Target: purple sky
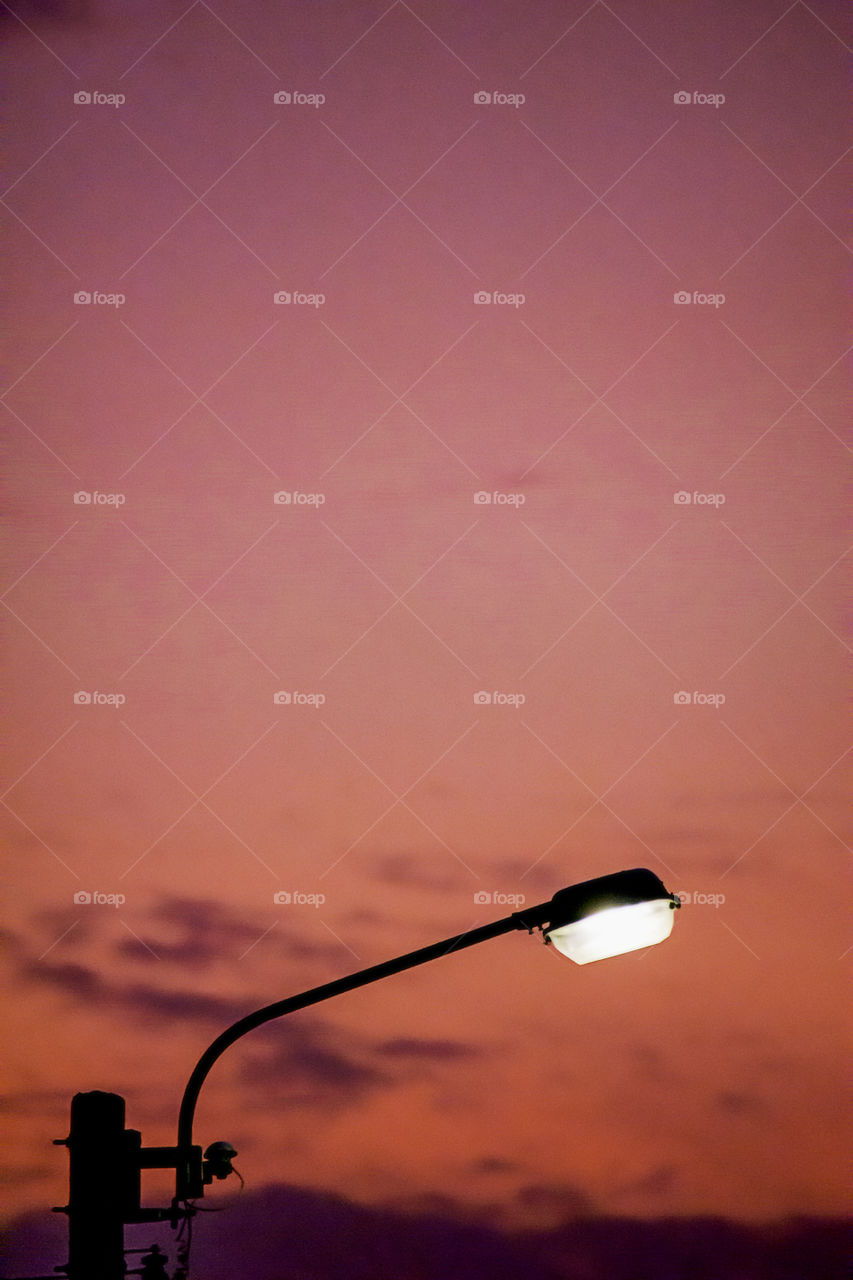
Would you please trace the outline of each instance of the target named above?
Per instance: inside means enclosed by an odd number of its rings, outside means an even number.
[[[667,945],[581,970],[521,936],[500,940],[294,1018],[237,1046],[212,1074],[198,1109],[199,1140],[230,1136],[251,1188],[287,1181],[373,1207],[448,1198],[502,1228],[551,1228],[569,1213],[647,1218],[717,1214],[745,1222],[844,1211],[841,996],[845,974],[844,631],[844,191],[843,66],[850,37],[841,3],[450,3],[89,2],[5,6],[9,118],[4,213],[12,314],[3,413],[9,445],[5,602],[11,726],[6,756],[12,1208],[61,1204],[67,1169],[48,1141],[65,1132],[70,1095],[94,1087],[122,1093],[146,1143],[171,1143],[179,1093],[199,1052],[231,1020],[265,1003],[485,922],[591,876],[645,864],[686,900]]]

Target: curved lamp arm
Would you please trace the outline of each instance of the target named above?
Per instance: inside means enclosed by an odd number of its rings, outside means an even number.
[[[543,926],[551,918],[552,906],[550,902],[522,910],[495,922],[414,951],[269,1005],[240,1019],[216,1038],[200,1057],[186,1085],[179,1112],[177,1147],[176,1201],[182,1201],[203,1195],[201,1148],[193,1146],[192,1135],[195,1110],[200,1090],[211,1068],[228,1047],[255,1028],[290,1013],[462,949],[519,929],[530,932]]]

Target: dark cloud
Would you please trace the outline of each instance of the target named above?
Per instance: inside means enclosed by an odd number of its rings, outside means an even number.
[[[721,1091],[714,1096],[714,1106],[732,1115],[760,1114],[766,1110],[766,1104],[757,1095],[744,1092],[732,1091]]]
[[[206,899],[177,896],[162,899],[149,914],[151,922],[144,931],[138,928],[139,938],[129,937],[120,940],[116,947],[117,954],[133,960],[149,963],[156,959],[199,970],[225,958],[231,959],[240,956],[263,938],[265,947],[274,948],[278,954],[301,960],[329,960],[341,962],[341,946],[333,941],[317,942],[297,932],[280,919],[246,916],[221,903]],[[264,938],[271,922],[275,928]]]
[[[446,1061],[473,1058],[483,1056],[483,1049],[478,1046],[457,1041],[436,1039],[432,1040],[413,1038],[396,1038],[376,1044],[376,1051],[383,1057],[410,1059],[418,1059],[426,1061]]]
[[[518,1171],[522,1167],[516,1162],[493,1156],[487,1156],[471,1163],[473,1173],[490,1175],[495,1174],[506,1174]]]
[[[604,1280],[685,1280],[805,1280],[837,1280],[846,1273],[851,1234],[849,1224],[837,1219],[795,1219],[754,1226],[722,1218],[575,1218],[554,1231],[505,1232],[471,1220],[470,1210],[447,1197],[428,1198],[417,1213],[390,1207],[363,1207],[337,1196],[287,1185],[274,1185],[241,1195],[226,1212],[206,1215],[197,1220],[192,1255],[194,1272],[211,1280],[281,1280],[282,1275],[309,1276],[314,1280],[360,1280],[394,1276],[394,1280],[530,1280],[575,1280],[580,1276]],[[47,1274],[67,1259],[65,1221],[46,1212],[28,1214],[12,1222],[7,1233],[6,1275]],[[127,1247],[147,1246],[156,1238],[174,1263],[174,1240],[168,1228],[148,1224],[127,1230]]]
[[[24,970],[24,976],[31,981],[54,988],[90,1006],[121,1013],[123,1017],[132,1018],[146,1022],[178,1019],[182,1021],[218,1025],[223,1029],[254,1007],[249,1001],[208,995],[195,991],[174,991],[139,983],[124,983],[111,980],[92,968],[76,963],[56,963],[46,960],[29,963]]]
[[[559,1220],[591,1216],[596,1212],[593,1203],[579,1188],[565,1184],[534,1183],[521,1187],[516,1195],[517,1202],[522,1208],[546,1212],[550,1218]]]
[[[670,1197],[678,1180],[679,1172],[675,1165],[661,1165],[628,1184],[622,1190],[623,1194],[649,1199],[657,1196]]]
[[[409,854],[399,853],[381,856],[373,860],[372,867],[375,877],[390,884],[407,886],[439,893],[458,893],[470,890],[475,883],[470,874],[450,863],[444,864],[438,869],[434,861],[414,852]]]
[[[364,1047],[338,1029],[320,1021],[295,1018],[259,1031],[253,1042],[248,1040],[240,1079],[250,1088],[251,1097],[262,1098],[265,1110],[284,1100],[293,1101],[296,1097],[304,1106],[341,1107],[359,1100],[368,1092],[389,1082],[391,1078],[370,1063]]]

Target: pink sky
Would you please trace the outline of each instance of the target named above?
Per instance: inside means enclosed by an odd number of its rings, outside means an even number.
[[[11,92],[5,204],[13,325],[3,410],[9,439],[7,777],[11,1204],[19,1210],[62,1202],[67,1168],[49,1140],[65,1133],[70,1095],[94,1087],[122,1093],[147,1144],[172,1142],[179,1095],[197,1055],[228,1022],[257,1006],[506,914],[506,895],[543,902],[559,887],[625,867],[648,865],[688,901],[666,946],[581,970],[514,935],[295,1017],[229,1051],[201,1095],[197,1139],[231,1138],[251,1186],[284,1179],[374,1204],[441,1193],[524,1225],[578,1211],[647,1216],[716,1213],[747,1219],[842,1211],[841,1036],[844,918],[843,498],[843,11],[840,4],[563,3],[265,4],[258,0],[92,4],[72,15],[6,17]],[[123,895],[121,906],[75,903],[78,891]],[[123,102],[74,102],[78,93],[124,96]],[[279,890],[324,901],[277,905]],[[124,301],[74,303],[79,291]],[[326,100],[273,102],[276,91]]]

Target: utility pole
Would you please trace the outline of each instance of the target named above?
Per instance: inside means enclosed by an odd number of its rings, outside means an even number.
[[[119,1095],[98,1091],[77,1094],[72,1098],[69,1138],[56,1140],[56,1145],[68,1146],[70,1159],[70,1182],[69,1203],[56,1211],[67,1213],[69,1220],[69,1261],[62,1269],[68,1280],[126,1280],[124,1226],[131,1223],[175,1221],[187,1211],[179,1209],[141,1209],[141,1168],[177,1168],[177,1149],[173,1147],[142,1148],[140,1131],[125,1129],[125,1099]],[[197,1149],[198,1164],[202,1153]]]

